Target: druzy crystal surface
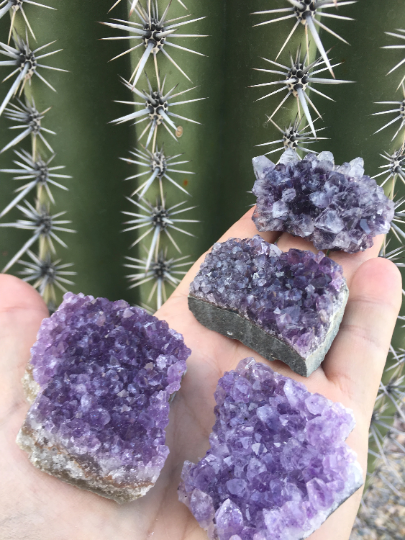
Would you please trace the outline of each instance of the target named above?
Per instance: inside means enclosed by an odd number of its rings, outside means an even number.
[[[348,291],[340,266],[321,252],[317,253],[293,249],[283,253],[277,246],[267,243],[258,235],[250,239],[230,239],[223,243],[217,243],[206,257],[190,288],[189,305],[198,320],[207,327],[228,336],[241,341],[270,360],[276,358],[288,364],[295,371],[307,377],[321,363],[339,328],[348,296]]]
[[[217,405],[215,409],[216,421],[210,436],[210,448],[204,458],[196,464],[185,461],[179,492],[179,499],[186,504],[212,540],[300,540],[307,537],[322,524],[329,515],[363,484],[361,467],[356,460],[356,455],[344,441],[355,426],[352,412],[339,403],[334,403],[319,394],[312,394],[303,385],[276,373],[266,366],[248,358],[240,362],[236,370],[228,372],[219,380],[215,396]]]
[[[186,360],[191,351],[185,346],[182,336],[168,327],[167,323],[124,301],[111,302],[106,299],[67,293],[58,311],[42,322],[37,341],[32,348],[26,384],[29,389],[36,385],[37,393],[16,442],[27,451],[33,464],[45,471],[71,483],[120,502],[131,500],[145,494],[156,481],[170,451],[165,444],[165,431],[169,417],[169,397],[177,391],[186,368]]]
[[[305,238],[312,242],[317,249],[327,249],[340,250],[351,253],[365,250],[373,245],[373,237],[389,232],[394,213],[394,203],[385,196],[383,189],[376,184],[375,180],[364,174],[364,163],[361,157],[340,166],[335,166],[333,155],[329,152],[323,152],[318,155],[308,154],[302,161],[293,150],[286,150],[277,166],[264,156],[253,158],[253,164],[257,180],[254,185],[253,192],[258,199],[253,219],[259,231],[286,231],[294,235]]]

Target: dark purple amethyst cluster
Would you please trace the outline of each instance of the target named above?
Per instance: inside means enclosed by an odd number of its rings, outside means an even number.
[[[312,252],[292,249],[284,253],[275,245],[267,243],[258,235],[250,239],[230,239],[223,243],[217,243],[206,257],[190,287],[190,308],[202,324],[241,341],[269,359],[273,356],[287,363],[302,375],[309,375],[322,361],[336,334],[342,317],[348,294],[341,266],[320,252],[316,255]],[[268,336],[273,336],[286,344],[292,353],[307,362],[299,372],[299,365],[289,362],[289,351],[281,349],[273,351],[268,356],[259,343]],[[235,329],[243,318],[264,332],[262,337],[252,338],[252,328],[242,327],[239,335]],[[209,310],[215,310],[209,319],[200,314],[194,299],[203,301]],[[222,326],[224,312],[228,318]]]
[[[215,395],[217,405],[215,409],[216,421],[210,437],[210,448],[204,458],[196,464],[185,462],[178,497],[188,506],[211,540],[299,540],[307,537],[323,523],[328,516],[363,484],[362,472],[355,453],[344,443],[355,424],[352,412],[318,394],[312,394],[301,384],[274,372],[270,368],[251,359],[246,359],[240,362],[236,370],[225,373],[219,381]]]
[[[182,336],[168,327],[167,323],[124,301],[111,302],[106,299],[67,293],[58,311],[42,323],[32,354],[29,371],[40,389],[19,435],[19,444],[30,453],[31,461],[44,470],[70,482],[121,502],[143,495],[155,482],[170,451],[165,444],[165,431],[169,418],[169,397],[178,390],[186,368],[186,361],[191,351],[185,346]]]
[[[329,152],[323,152],[318,155],[309,154],[301,161],[295,152],[287,149],[277,166],[264,156],[254,158],[253,163],[257,180],[254,185],[253,192],[257,198],[257,206],[252,218],[259,231],[286,231],[294,235],[309,239],[317,249],[341,250],[351,253],[365,250],[373,245],[373,237],[389,232],[394,213],[394,203],[386,197],[382,188],[378,186],[374,180],[364,174],[364,163],[361,157],[340,166],[335,166],[333,155]]]

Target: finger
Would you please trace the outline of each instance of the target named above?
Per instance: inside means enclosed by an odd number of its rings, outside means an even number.
[[[360,410],[368,420],[371,415],[375,399],[401,303],[401,275],[395,265],[386,259],[378,258],[366,262],[360,266],[353,276],[349,299],[343,320],[338,334],[323,364],[323,368],[327,378],[338,386]]]
[[[48,311],[42,298],[31,286],[13,276],[7,275],[0,275],[0,406],[0,418],[21,398],[22,394],[21,378],[30,355],[30,348],[34,343],[41,321],[48,316]]]
[[[314,247],[312,243],[307,240],[303,238],[294,236],[288,233],[283,233],[280,237],[277,242],[277,246],[284,252],[285,252],[291,249],[297,249],[311,251],[314,253],[318,253],[319,250]]]
[[[354,275],[358,268],[365,262],[370,259],[378,257],[379,251],[385,236],[381,235],[374,238],[374,243],[372,247],[364,251],[351,254],[340,251],[331,251],[328,255],[330,258],[342,266],[344,275],[349,286]],[[319,251],[309,241],[299,237],[296,237],[288,233],[283,233],[277,241],[277,246],[283,251],[287,251],[292,248],[311,251],[315,253]]]
[[[330,256],[332,259],[343,267],[344,273],[349,286],[349,288],[353,277],[362,264],[371,259],[378,257],[384,239],[384,235],[381,235],[374,238],[372,247],[364,251],[352,254],[336,251],[331,253]]]
[[[264,240],[270,243],[274,243],[280,235],[280,232],[258,232],[258,231],[252,219],[252,215],[256,207],[253,207],[244,214],[218,241],[222,243],[231,238],[251,238],[256,235],[260,235]],[[181,283],[171,296],[172,299],[179,296],[187,296],[189,291],[189,286],[198,272],[201,265],[207,254],[207,251],[197,260],[185,276]]]

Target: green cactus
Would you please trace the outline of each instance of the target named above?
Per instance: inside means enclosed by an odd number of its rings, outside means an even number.
[[[298,128],[308,133],[300,146],[316,151],[331,150],[338,164],[360,156],[365,160],[366,174],[377,177],[398,204],[394,226],[383,246],[381,255],[392,259],[402,268],[404,214],[400,202],[405,193],[404,150],[405,117],[401,105],[405,69],[403,48],[405,29],[405,13],[399,0],[388,0],[382,10],[379,2],[337,2],[337,6],[301,0],[236,2],[229,0],[186,1],[146,0],[88,2],[44,0],[49,9],[23,1],[23,11],[16,9],[18,2],[0,2],[0,41],[7,44],[11,19],[15,39],[28,39],[34,49],[59,38],[53,49],[64,50],[44,63],[70,72],[45,71],[47,81],[58,90],[55,94],[37,76],[23,89],[29,106],[33,97],[38,112],[49,108],[40,124],[58,135],[42,132],[57,156],[51,166],[67,165],[60,173],[73,176],[60,182],[70,190],[54,188],[55,205],[40,183],[27,196],[31,205],[50,205],[51,213],[65,212],[77,234],[60,234],[70,249],[57,246],[57,254],[52,254],[43,237],[34,254],[53,264],[74,263],[74,267],[58,267],[62,279],[72,280],[69,272],[76,271],[74,290],[112,299],[122,298],[150,306],[152,311],[164,300],[163,282],[169,293],[189,263],[200,255],[255,201],[247,193],[253,186],[252,157],[282,147],[282,143],[265,145],[283,138],[274,123],[283,131],[295,123],[298,111],[303,118]],[[381,461],[390,467],[391,454],[384,454],[389,436],[403,429],[403,420],[404,374],[403,332],[399,321],[383,377],[370,432],[369,486],[379,484]],[[143,100],[132,89],[149,91],[146,73],[154,91],[166,76],[165,91],[178,84],[175,94],[197,88],[178,97],[178,101],[192,101],[176,106],[175,113],[202,125],[176,117],[162,118],[172,135],[162,125],[140,137],[149,120],[134,127],[133,122],[145,118]],[[320,76],[333,86],[312,81],[305,93],[323,116],[312,125],[317,115],[303,95],[300,103],[288,95],[286,83],[248,88],[284,80],[290,51],[294,59],[300,46],[302,58],[308,48],[308,64],[316,60],[320,52],[325,69]],[[0,217],[0,263],[3,269],[32,233],[5,226],[22,218],[16,207]],[[166,19],[197,20],[164,35],[152,35],[143,43],[139,22],[145,12],[159,10],[160,18],[169,5]],[[21,161],[24,149],[35,159],[40,155],[47,162],[52,153],[46,143],[32,135],[0,156],[1,170],[15,170],[12,160]],[[174,172],[153,175],[149,156],[163,149],[165,156],[182,155],[174,160]],[[3,171],[0,186],[1,212],[15,197],[10,175]],[[0,148],[6,147],[12,139],[11,122],[0,116]],[[60,294],[53,298],[52,282],[35,282],[48,301],[59,303]],[[0,104],[6,96],[14,78],[0,86]],[[160,230],[151,220],[164,200],[164,212],[159,208]],[[351,45],[344,44],[324,29],[324,23]],[[131,122],[115,120],[139,111]],[[13,70],[0,64],[4,77]],[[372,102],[397,101],[392,107]],[[330,73],[329,58],[334,67],[336,81]],[[182,33],[209,37],[176,37]],[[278,93],[261,100],[264,95],[279,89]],[[334,99],[335,103],[319,95],[319,91]],[[173,47],[178,44],[199,54]],[[312,118],[305,118],[305,102]],[[318,141],[312,140],[314,129],[319,133]],[[24,266],[25,277],[30,277],[29,266]],[[342,79],[356,84],[335,84]],[[142,147],[151,134],[147,151]],[[356,533],[361,534],[361,514]],[[282,12],[253,14],[278,9]],[[284,20],[261,24],[279,17]],[[310,12],[313,6],[318,8],[315,16]],[[195,222],[177,222],[172,219],[183,219]],[[121,53],[140,45],[127,55]],[[122,84],[118,75],[131,83]],[[374,115],[392,109],[397,112]],[[276,161],[278,153],[268,155]],[[13,149],[21,153],[13,158]],[[188,212],[173,214],[190,207]],[[133,100],[142,104],[132,107]]]

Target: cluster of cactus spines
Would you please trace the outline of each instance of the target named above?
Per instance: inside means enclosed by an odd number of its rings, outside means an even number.
[[[405,30],[403,29],[396,29],[399,34],[398,33],[388,32],[384,32],[388,35],[403,40],[405,40]],[[389,45],[382,47],[385,49],[405,49],[405,44],[401,43],[399,44],[393,45]],[[388,75],[392,73],[398,68],[405,63],[405,58],[403,58],[400,62],[395,65],[387,74]],[[401,86],[405,79],[405,74],[401,79],[400,84],[399,82],[398,88]]]
[[[174,287],[180,283],[180,278],[186,274],[184,268],[190,266],[191,261],[186,261],[189,257],[188,255],[177,258],[168,258],[167,249],[158,252],[151,264],[148,264],[147,258],[139,259],[127,256],[126,258],[129,262],[124,265],[125,267],[136,270],[136,272],[127,276],[131,284],[130,289],[148,283],[153,282],[153,286],[147,299],[147,303],[151,301],[156,292],[156,305],[161,305],[167,297],[166,284],[169,284]]]
[[[256,145],[257,147],[268,146],[277,144],[281,145],[276,148],[269,151],[264,155],[269,155],[278,152],[282,152],[287,149],[298,150],[311,153],[314,150],[304,147],[320,140],[326,140],[329,138],[323,137],[314,137],[311,131],[307,131],[309,127],[308,124],[301,128],[303,117],[299,118],[298,113],[295,120],[290,122],[289,126],[282,130],[269,116],[268,119],[275,127],[282,136],[283,138],[272,141]],[[317,131],[321,131],[325,129],[324,126]]]
[[[30,4],[35,6],[53,10],[56,8],[30,0],[4,0],[0,2],[0,19],[5,15],[10,12],[11,14],[11,21],[8,41],[10,41],[14,26],[16,14],[20,11],[24,20],[26,27],[29,31],[34,39],[36,38],[28,19],[24,10],[24,4]]]
[[[325,71],[327,68],[316,69],[325,64],[324,60],[320,58],[310,63],[308,61],[308,52],[301,56],[301,47],[299,47],[294,58],[290,56],[291,66],[286,66],[263,57],[263,59],[280,69],[276,70],[262,69],[254,68],[259,71],[263,71],[269,73],[283,75],[281,80],[253,85],[255,87],[278,85],[282,85],[282,87],[257,99],[259,100],[264,99],[282,91],[286,92],[286,94],[268,119],[271,120],[291,95],[296,99],[299,112],[301,107],[313,134],[314,138],[317,138],[315,127],[311,115],[309,107],[310,105],[320,119],[321,115],[316,107],[308,95],[309,90],[325,98],[333,101],[330,97],[321,92],[314,87],[315,84],[335,84],[350,83],[354,81],[349,81],[333,79],[327,79],[313,76]],[[340,64],[334,64],[335,67]]]
[[[139,178],[148,175],[148,179],[135,189],[131,196],[137,195],[141,199],[157,179],[162,186],[162,179],[165,179],[189,196],[189,192],[183,188],[180,184],[171,178],[167,173],[177,173],[194,174],[194,172],[181,170],[171,168],[180,165],[190,163],[187,161],[172,161],[179,158],[183,154],[167,157],[165,154],[163,145],[159,151],[158,145],[153,153],[146,148],[144,152],[138,149],[129,152],[137,159],[123,158],[120,159],[130,164],[137,165],[141,167],[146,167],[148,170],[128,177],[124,180],[130,180]]]
[[[147,302],[156,297],[155,306],[158,310],[167,297],[166,284],[175,286],[179,281],[176,275],[185,274],[181,268],[190,264],[184,260],[188,257],[173,258],[169,252],[173,248],[181,254],[181,249],[171,234],[173,230],[193,237],[177,224],[196,223],[195,219],[183,219],[182,214],[195,206],[183,208],[185,201],[167,206],[165,192],[166,186],[173,185],[186,194],[190,194],[170,175],[187,172],[176,168],[189,162],[179,159],[181,155],[166,156],[162,139],[162,132],[167,132],[177,142],[183,131],[177,124],[177,120],[200,124],[195,120],[178,113],[178,107],[205,99],[201,97],[190,99],[184,96],[196,88],[192,87],[177,92],[177,85],[166,89],[166,77],[157,64],[160,57],[165,59],[175,67],[175,71],[191,81],[179,63],[182,53],[205,56],[197,51],[178,44],[176,39],[206,37],[199,34],[186,34],[177,32],[183,27],[199,21],[205,17],[193,18],[188,13],[180,17],[171,18],[170,9],[173,1],[169,0],[160,14],[157,0],[146,0],[146,6],[139,0],[131,3],[130,14],[134,13],[137,21],[116,19],[103,24],[113,29],[126,32],[122,35],[104,38],[106,40],[135,40],[135,44],[117,56],[121,56],[140,48],[144,49],[129,79],[122,78],[122,82],[131,92],[135,101],[118,101],[131,107],[138,106],[138,110],[111,121],[116,124],[131,122],[135,125],[141,125],[136,135],[141,147],[135,148],[131,153],[134,158],[120,158],[128,163],[148,170],[131,175],[126,179],[140,179],[140,184],[135,189],[128,200],[136,207],[137,212],[123,212],[132,218],[126,222],[124,231],[140,231],[130,247],[139,246],[140,251],[147,252],[144,258],[127,257],[129,263],[124,266],[137,270],[128,276],[131,288],[153,283]],[[139,88],[141,74],[145,74],[147,90]],[[154,81],[148,77],[148,70],[151,63]],[[178,49],[174,59],[166,50]],[[158,196],[152,201],[147,198],[152,191]],[[178,2],[186,9],[184,3]]]
[[[49,83],[42,73],[46,69],[57,71],[67,71],[60,68],[49,66],[39,62],[44,58],[60,52],[60,50],[56,50],[49,52],[41,53],[55,42],[52,42],[41,46],[31,50],[27,31],[25,38],[20,37],[14,30],[13,37],[15,43],[14,47],[1,42],[0,46],[2,49],[1,53],[9,58],[9,60],[0,61],[0,66],[5,66],[14,68],[12,72],[3,80],[3,82],[15,76],[14,80],[9,90],[0,107],[0,116],[14,95],[22,94],[28,81],[30,85],[34,74],[52,90],[56,92],[55,88]]]
[[[46,138],[48,134],[55,135],[55,132],[41,125],[49,108],[41,112],[37,110],[31,84],[32,78],[36,76],[52,90],[56,91],[43,74],[48,70],[62,71],[66,70],[43,63],[44,59],[61,51],[45,52],[54,42],[32,48],[29,41],[29,33],[35,37],[24,10],[24,4],[31,4],[37,7],[54,8],[28,0],[11,0],[0,3],[0,18],[9,11],[11,16],[9,39],[13,38],[14,46],[1,42],[1,54],[8,59],[0,62],[0,67],[12,67],[11,73],[5,77],[3,82],[12,79],[13,81],[0,107],[0,113],[14,123],[10,128],[19,132],[0,152],[3,153],[30,138],[30,152],[23,148],[15,149],[15,168],[4,168],[0,172],[14,174],[14,180],[23,181],[23,185],[16,190],[16,194],[0,213],[0,219],[16,207],[21,213],[23,217],[12,222],[0,222],[1,229],[9,227],[31,231],[31,236],[8,262],[2,271],[7,273],[17,262],[25,268],[20,273],[25,281],[31,282],[44,298],[51,310],[57,305],[56,288],[66,292],[65,286],[74,284],[66,277],[76,274],[69,269],[73,264],[60,264],[60,259],[55,260],[56,250],[55,242],[62,246],[68,247],[59,235],[60,232],[75,232],[65,226],[71,222],[61,218],[66,212],[53,213],[50,206],[56,203],[51,188],[69,189],[59,182],[72,177],[57,172],[65,167],[51,164],[55,156],[52,147]],[[25,254],[29,256],[29,261],[20,260]],[[22,18],[18,21],[18,12],[21,12]],[[36,253],[31,249],[37,244]],[[24,93],[25,103],[22,97]]]
[[[129,14],[132,15],[133,12],[138,4],[139,0],[130,0],[130,3],[131,5]],[[109,12],[113,10],[121,1],[122,0],[117,0],[114,5],[110,8]],[[179,3],[183,8],[187,9],[185,5],[181,0],[177,0]]]
[[[255,14],[288,14],[255,25],[260,26],[289,18],[297,20],[275,59],[262,58],[272,65],[272,69],[259,69],[258,71],[279,75],[277,81],[253,85],[257,87],[277,85],[281,87],[259,98],[259,100],[283,92],[284,96],[273,112],[268,115],[268,119],[282,136],[277,139],[257,146],[281,145],[267,153],[269,154],[288,148],[296,151],[307,152],[313,151],[306,147],[319,139],[310,112],[310,107],[321,116],[312,100],[318,95],[328,98],[313,85],[347,83],[352,81],[341,81],[334,78],[333,68],[340,64],[332,65],[315,28],[326,30],[342,41],[346,41],[317,20],[317,16],[327,16],[343,20],[354,20],[331,12],[325,13],[323,9],[355,3],[307,0],[285,0],[293,6],[261,12]],[[394,432],[399,435],[400,427],[393,427],[394,418],[398,417],[404,420],[403,403],[405,396],[405,384],[404,354],[398,352],[391,345],[391,351],[379,390],[370,427],[370,464],[367,485],[372,485],[380,462],[390,469],[390,457],[385,450],[387,438]],[[381,177],[388,196],[393,200],[396,193],[395,186],[398,177],[405,183],[405,160],[404,143],[398,149],[381,154],[387,163],[381,167],[383,171],[376,177]],[[403,258],[405,244],[403,200],[396,200],[395,205],[395,216],[392,224],[391,235],[400,246],[388,250],[389,238],[385,239],[380,255],[391,260],[400,268],[404,267]],[[306,52],[302,60],[302,44],[298,45],[295,56],[290,55],[290,67],[277,59],[301,23],[305,29]],[[395,140],[405,126],[405,94],[403,79],[401,81],[404,97],[401,101],[379,103],[395,106],[376,114],[394,113],[395,117],[377,132],[399,122],[399,127],[391,140]],[[291,109],[290,124],[282,128],[272,120],[281,107],[288,106],[290,96],[295,96],[299,115],[295,116],[297,108]],[[313,61],[309,59],[309,48],[308,29],[312,36],[321,56]],[[320,78],[318,74],[329,70],[333,77],[328,79]],[[308,124],[304,127],[300,128],[304,115]],[[405,60],[389,72],[395,71]],[[315,94],[314,98],[308,96],[309,92]],[[405,35],[394,35],[405,39]],[[390,486],[385,482],[384,487]],[[405,459],[405,453],[401,456]]]
[[[135,218],[124,223],[129,226],[124,231],[140,230],[147,226],[148,229],[139,236],[130,247],[132,248],[145,238],[152,232],[152,238],[150,246],[148,250],[148,257],[146,263],[147,270],[151,264],[153,255],[156,251],[157,244],[161,235],[165,234],[176,250],[181,253],[180,249],[170,233],[170,229],[176,230],[182,233],[191,236],[195,236],[190,233],[176,226],[176,223],[194,223],[198,222],[197,220],[183,219],[176,218],[177,215],[195,208],[196,207],[178,208],[187,202],[185,201],[181,202],[167,208],[163,192],[154,206],[149,201],[141,199],[144,204],[129,198],[127,200],[145,212],[143,214],[128,212],[123,213]]]
[[[317,140],[317,134],[310,110],[311,107],[320,119],[321,115],[309,95],[312,92],[332,101],[332,99],[315,87],[319,84],[333,84],[352,83],[353,81],[335,79],[333,68],[338,66],[342,63],[331,65],[328,55],[322,43],[318,33],[317,27],[329,32],[334,36],[347,43],[343,38],[328,28],[319,20],[319,16],[328,16],[336,19],[353,20],[348,17],[323,11],[335,7],[355,3],[355,1],[338,2],[315,0],[286,0],[292,7],[252,13],[255,14],[289,12],[289,15],[262,22],[254,26],[259,26],[286,19],[292,18],[296,19],[294,26],[276,57],[276,61],[300,25],[304,27],[305,31],[306,52],[302,55],[302,44],[298,46],[295,55],[289,54],[290,60],[290,65],[286,65],[267,58],[262,59],[272,65],[273,69],[255,68],[256,70],[276,75],[280,75],[279,80],[253,85],[255,87],[281,85],[281,87],[259,98],[258,101],[282,92],[285,94],[278,105],[268,117],[271,121],[291,95],[296,99],[299,119],[301,115],[301,108],[313,136],[313,140]],[[310,55],[308,28],[313,38],[321,56],[313,61],[308,60]],[[333,78],[326,78],[317,76],[325,71],[329,71]],[[289,138],[285,137],[283,143],[284,148],[290,148]],[[291,129],[291,125],[280,130],[286,135]]]
[[[204,17],[187,20],[169,19],[170,1],[162,15],[159,15],[157,0],[153,4],[149,3],[148,10],[142,7],[141,3],[137,4],[137,8],[135,12],[141,22],[136,22],[116,20],[118,22],[103,24],[115,29],[124,30],[128,35],[115,37],[103,38],[106,40],[111,40],[134,39],[141,42],[136,45],[123,52],[112,60],[139,48],[144,47],[145,49],[130,78],[130,82],[133,81],[133,88],[137,84],[149,58],[153,55],[156,71],[158,73],[157,62],[157,54],[160,52],[171,62],[180,73],[190,81],[192,81],[165,49],[168,47],[172,47],[201,56],[206,56],[199,52],[186,48],[175,43],[178,38],[187,38],[208,37],[197,34],[178,34],[177,32],[180,27],[202,20]],[[122,22],[126,24],[117,24]]]
[[[260,26],[288,19],[295,19],[295,23],[291,31],[284,42],[276,57],[276,60],[285,48],[299,26],[303,25],[305,29],[305,35],[308,54],[309,42],[308,30],[314,40],[324,62],[333,77],[334,77],[333,67],[330,63],[328,53],[325,49],[320,38],[317,27],[322,30],[326,31],[343,42],[349,44],[346,40],[329,28],[318,19],[316,17],[317,14],[323,17],[351,21],[355,20],[349,17],[323,11],[334,7],[338,4],[338,0],[333,1],[329,0],[287,0],[292,7],[255,12],[254,14],[270,14],[289,13],[289,14],[256,24],[255,26]],[[351,4],[355,3],[357,0],[351,1],[339,1],[339,6]]]
[[[392,137],[391,142],[395,139],[405,125],[405,88],[403,83],[401,83],[403,98],[401,101],[386,101],[376,102],[376,104],[391,105],[395,107],[386,111],[382,111],[374,113],[374,115],[395,114],[395,117],[385,124],[379,129],[374,134],[378,133],[393,124],[399,121],[400,125],[395,133]]]

